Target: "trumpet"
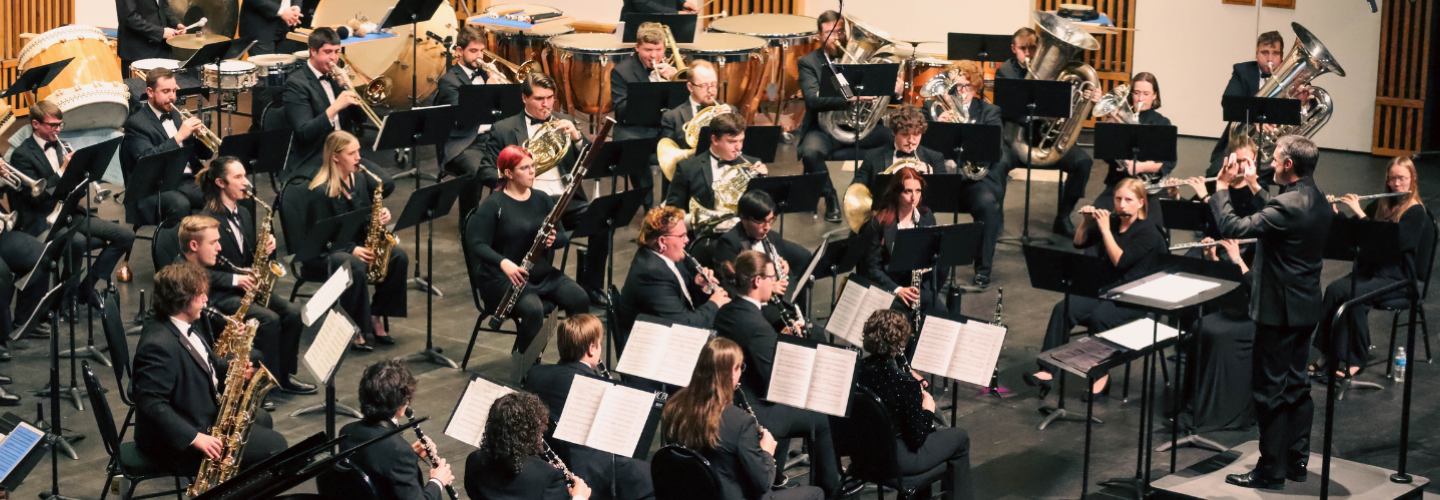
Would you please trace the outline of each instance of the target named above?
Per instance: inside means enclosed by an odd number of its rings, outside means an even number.
[[[1391,192],[1372,194],[1360,196],[1357,197],[1357,201],[1362,201],[1374,199],[1394,197],[1405,196],[1410,194],[1409,190],[1400,192]],[[1327,195],[1327,200],[1332,204],[1342,203],[1340,198],[1333,195]]]
[[[1206,248],[1220,245],[1223,240],[1215,240],[1217,241],[1205,242],[1194,242],[1177,245],[1169,247],[1169,251],[1185,250],[1195,248]],[[1246,239],[1235,240],[1237,244],[1250,244],[1255,243],[1259,240],[1256,238],[1248,238]]]
[[[223,139],[213,132],[202,123],[196,131],[196,139],[209,149],[214,153],[218,151]],[[181,118],[184,121],[193,118],[192,114],[182,107],[172,105],[171,106]]]
[[[348,71],[337,64],[331,64],[330,73],[335,82],[342,87],[344,91],[354,92],[358,98],[356,103],[366,115],[373,125],[378,127],[382,123],[367,101],[370,99],[381,100],[385,97],[383,93],[377,94],[375,83],[382,83],[372,79],[371,85],[367,85],[367,94],[362,94],[356,90],[349,77]],[[345,62],[347,67],[351,65],[347,58],[341,53],[340,60]]]
[[[0,183],[7,184],[16,189],[21,189],[22,185],[28,188],[32,197],[38,197],[45,191],[47,183],[46,179],[35,180],[25,175],[21,172],[0,158]]]

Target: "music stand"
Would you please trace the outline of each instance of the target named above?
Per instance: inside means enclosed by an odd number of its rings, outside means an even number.
[[[775,215],[780,221],[778,233],[783,237],[785,224],[784,214],[790,213],[813,212],[818,203],[828,174],[824,172],[816,172],[808,174],[758,177],[749,181],[746,191],[765,191],[776,204]]]
[[[594,167],[586,171],[585,179],[598,181],[606,177],[610,178],[612,194],[618,191],[618,180],[622,178],[629,179],[635,176],[650,176],[650,159],[655,153],[660,137],[650,137],[606,142],[597,153],[596,161]]]
[[[1023,118],[1020,124],[1027,139],[1026,151],[1015,151],[1023,156],[1026,170],[1025,199],[1022,232],[1019,242],[1027,246],[1031,244],[1028,230],[1031,199],[1033,161],[1031,152],[1033,136],[1028,130],[1036,118],[1071,118],[1071,101],[1072,85],[1068,82],[1044,80],[1012,79],[996,78],[994,96],[996,104],[1002,108],[1002,119],[1013,122]],[[1057,203],[1063,200],[1063,182],[1057,189]]]
[[[1223,119],[1228,122],[1237,122],[1247,125],[1254,124],[1299,125],[1301,121],[1301,102],[1296,99],[1289,99],[1246,96],[1227,96],[1222,97]]]
[[[444,144],[455,127],[457,106],[437,106],[392,112],[383,119],[378,136],[374,145],[374,150],[391,149],[403,150],[407,153],[411,169],[394,177],[399,178],[407,173],[415,175],[415,190],[420,191],[421,181],[418,168],[418,148],[422,146],[432,146]],[[418,260],[410,282],[429,295],[443,296],[443,292],[434,286],[432,281],[421,278]],[[418,225],[415,231],[415,256],[420,254],[420,237]],[[430,2],[439,0],[421,0]]]
[[[220,156],[233,156],[241,160],[248,175],[271,174],[272,188],[279,192],[276,182],[276,175],[284,166],[288,160],[290,147],[293,137],[293,131],[287,128],[275,130],[267,130],[249,133],[230,135],[225,137],[217,153]]]
[[[287,245],[287,249],[291,249],[297,260],[302,261],[317,257],[324,253],[328,253],[337,239],[342,237],[348,239],[357,233],[362,226],[368,223],[370,216],[370,210],[361,209],[318,221],[314,225],[305,228],[305,233],[309,236],[293,245]],[[326,275],[330,274],[334,270],[326,269]]]
[[[774,162],[778,147],[782,140],[782,132],[780,126],[747,126],[745,130],[745,139],[742,149],[742,154],[756,157],[762,162]],[[697,153],[710,151],[711,135],[708,125],[700,129],[697,141]]]
[[[290,413],[290,418],[318,411],[324,411],[326,429],[325,436],[333,439],[336,435],[336,418],[339,413],[358,419],[364,418],[363,414],[351,407],[338,403],[334,385],[334,377],[342,364],[354,336],[361,335],[359,328],[343,309],[332,305],[318,320],[302,328],[302,336],[316,336],[315,343],[320,341],[319,336],[322,332],[323,326],[331,314],[337,314],[352,330],[351,339],[345,340],[346,344],[341,350],[339,357],[326,373],[314,373],[318,380],[322,381],[325,388],[325,402],[300,408]],[[343,266],[341,272],[349,273],[348,267]],[[311,367],[324,370],[324,367]],[[362,282],[357,286],[366,286]]]
[[[623,30],[621,43],[631,44],[636,43],[636,34],[640,25],[646,22],[655,22],[669,27],[675,43],[693,43],[698,22],[698,14],[660,14],[638,13],[627,13],[622,20]]]
[[[834,64],[827,61],[830,72],[824,75],[826,83],[820,86],[820,96],[837,98],[894,96],[894,87],[899,71],[899,64]],[[863,159],[860,147],[863,137],[858,136],[860,121],[860,106],[850,106],[852,125],[857,134],[853,145],[857,166]]]
[[[74,290],[80,283],[80,275],[72,273],[72,277],[50,289],[43,297],[24,325],[11,334],[11,340],[17,339],[33,330],[42,322],[48,320],[52,332],[50,336],[51,356],[49,379],[49,394],[52,424],[46,428],[40,427],[50,434],[52,476],[50,498],[66,499],[60,494],[58,472],[58,451],[63,451],[74,459],[79,458],[69,440],[63,434],[60,398],[69,396],[78,406],[79,402],[78,389],[63,393],[57,389],[60,385],[59,364],[58,352],[59,348],[59,331],[58,318],[63,302],[61,298],[68,294],[65,290]],[[37,421],[37,427],[45,423]],[[84,438],[77,434],[74,439]]]
[[[47,85],[66,68],[74,58],[68,58],[63,60],[28,69],[0,95],[0,99],[8,98],[26,92],[33,92]]]
[[[335,448],[344,437],[327,439],[323,434],[317,433],[292,447],[255,465],[246,467],[230,480],[223,481],[193,500],[254,500],[274,498],[342,462],[358,451],[380,441],[387,440],[426,421],[430,417],[422,417],[398,426],[354,447],[335,453]],[[330,455],[317,461],[316,457],[324,454]]]
[[[1030,245],[1025,245],[1023,251],[1032,288],[1064,294],[1063,303],[1064,314],[1068,316],[1071,295],[1092,298],[1098,297],[1101,289],[1115,280],[1116,276],[1100,258],[1087,255]],[[1065,377],[1057,371],[1053,374],[1058,384],[1058,403],[1055,407],[1043,406],[1038,410],[1047,414],[1037,429],[1043,430],[1055,421],[1068,420],[1083,420],[1078,414],[1072,414],[1065,408]],[[1104,423],[1099,419],[1089,414],[1087,422]],[[1065,332],[1068,343],[1069,332]]]
[[[1012,56],[1010,46],[1013,42],[1011,35],[998,35],[955,33],[947,33],[947,60],[968,60],[978,62],[1004,62]]]
[[[177,189],[182,178],[191,152],[186,148],[176,148],[168,151],[139,158],[132,170],[133,177],[128,181],[129,193],[126,197],[125,204],[138,215],[140,201],[160,193]],[[162,205],[156,200],[153,223],[158,226],[162,223]]]
[[[979,221],[965,224],[911,228],[896,230],[888,270],[893,272],[930,268],[934,270],[930,277],[936,303],[931,306],[939,309],[939,269],[966,265],[972,265],[978,255],[983,238],[984,224]],[[951,305],[953,310],[960,309],[955,305]]]
[[[383,30],[404,24],[411,24],[411,33],[418,35],[408,41],[412,47],[412,61],[419,61],[418,52],[419,36],[418,23],[430,20],[443,0],[398,0],[395,6],[388,10],[379,28]],[[437,180],[421,172],[415,158],[411,155],[409,162],[410,168],[395,175],[393,180],[411,176],[416,178],[416,189],[420,189],[420,181],[422,176],[430,180]],[[410,102],[412,110],[417,112],[419,95],[414,89],[418,89],[418,72],[411,73]],[[423,283],[420,288],[430,293],[437,291],[427,283]],[[454,127],[453,117],[446,128],[447,132]],[[414,280],[419,283],[418,265]],[[379,138],[377,138],[377,151],[379,144]],[[419,250],[417,241],[417,255]],[[430,143],[426,145],[438,144]]]
[[[1095,158],[1105,160],[1131,160],[1130,177],[1136,177],[1135,168],[1139,161],[1163,162],[1176,160],[1176,138],[1177,128],[1173,126],[1099,122],[1095,124]]]
[[[492,124],[498,121],[520,113],[524,108],[522,97],[524,83],[496,84],[466,85],[458,88],[457,105],[460,111],[456,113],[457,128],[466,129],[477,128],[482,125]]]
[[[1208,235],[1218,234],[1213,212],[1208,203],[1204,203],[1185,200],[1174,200],[1161,198],[1158,203],[1162,217],[1162,221],[1167,232],[1174,230],[1182,230],[1199,231]]]
[[[654,82],[644,81],[628,83],[628,94],[623,112],[616,117],[620,124],[634,126],[657,127],[661,125],[661,117],[664,111],[685,104],[689,97],[689,93],[686,82]]]
[[[468,180],[459,178],[421,188],[412,194],[395,225],[395,232],[412,226],[416,227],[418,247],[418,225],[422,222],[427,223],[427,248],[426,261],[427,267],[425,283],[433,283],[433,220],[448,215],[455,204],[460,192]],[[433,294],[426,293],[426,348],[420,352],[406,357],[406,361],[425,360],[439,365],[459,369],[458,364],[443,355],[443,349],[433,346]],[[418,273],[419,264],[415,267]]]
[[[608,240],[609,254],[606,261],[605,290],[607,297],[607,310],[615,317],[614,309],[620,297],[612,296],[614,267],[614,234],[618,227],[627,226],[643,203],[646,192],[638,190],[628,190],[596,198],[590,201],[581,219],[569,237],[572,239],[580,237],[594,238],[603,237]],[[606,363],[610,364],[611,360],[610,355],[623,346],[616,346],[615,341],[616,330],[605,338],[610,345],[606,348]],[[615,325],[610,325],[613,331]]]

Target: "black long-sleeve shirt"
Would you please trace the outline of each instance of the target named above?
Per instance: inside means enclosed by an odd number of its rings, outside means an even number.
[[[529,198],[524,201],[516,200],[503,190],[495,192],[484,200],[470,219],[467,227],[465,244],[481,258],[481,264],[473,272],[485,280],[507,279],[500,267],[501,261],[508,259],[517,265],[521,264],[533,243],[539,229],[555,204],[555,200],[546,193],[532,189]],[[542,259],[535,262],[529,272],[529,283],[538,283],[555,269],[552,264],[553,249],[563,247],[569,243],[563,228],[556,226],[556,241]]]
[[[1121,282],[1127,282],[1143,277],[1150,272],[1155,257],[1168,249],[1161,226],[1152,219],[1142,219],[1134,221],[1128,229],[1121,233],[1118,220],[1112,218],[1111,227],[1112,234],[1117,244],[1122,249],[1122,256],[1118,263],[1113,262],[1104,248],[1103,239],[1098,228],[1092,225],[1087,230],[1082,244],[1075,246],[1082,249],[1093,247],[1097,248],[1098,254],[1120,277]]]
[[[1404,211],[1399,220],[1399,261],[1379,261],[1379,259],[1367,258],[1367,253],[1361,251],[1357,264],[1360,275],[1386,278],[1398,281],[1406,279],[1421,281],[1427,276],[1424,267],[1429,263],[1427,259],[1433,250],[1433,227],[1423,206],[1417,203]],[[1379,207],[1379,200],[1375,200],[1365,207],[1366,216],[1374,221]]]
[[[858,383],[875,393],[881,400],[907,446],[913,451],[922,446],[929,435],[935,430],[933,421],[934,413],[923,408],[923,390],[921,382],[908,373],[902,371],[892,357],[877,355],[868,356],[860,361]]]

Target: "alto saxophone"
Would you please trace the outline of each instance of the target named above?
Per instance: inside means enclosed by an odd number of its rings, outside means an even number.
[[[379,178],[362,165],[359,165],[360,170],[366,173],[376,184],[372,199],[372,216],[371,223],[368,229],[364,246],[372,251],[374,258],[369,264],[366,275],[369,283],[378,284],[384,281],[388,273],[389,259],[392,249],[399,244],[398,238],[387,230],[381,220],[381,214],[384,209],[383,202],[383,187]]]
[[[219,261],[236,272],[252,277],[253,285],[242,300],[242,306],[248,306],[252,301],[260,307],[266,307],[277,280],[289,274],[282,263],[270,259],[270,254],[265,250],[274,238],[272,227],[274,211],[270,206],[257,198],[252,188],[247,188],[246,193],[254,200],[257,205],[265,209],[267,213],[256,232],[255,251],[251,266],[247,268],[236,266],[229,262],[222,256],[216,256]],[[244,315],[240,314],[236,319],[243,319]]]
[[[259,320],[253,319],[242,323],[236,318],[241,316],[226,316],[208,307],[206,311],[223,318],[227,325],[216,344],[215,355],[229,357],[229,367],[225,376],[225,389],[218,402],[218,411],[215,423],[208,434],[222,442],[222,448],[219,459],[205,458],[187,493],[193,498],[230,479],[240,471],[239,464],[254,418],[269,391],[279,384],[265,367],[257,366],[248,385],[244,377]],[[249,304],[242,304],[242,311]]]

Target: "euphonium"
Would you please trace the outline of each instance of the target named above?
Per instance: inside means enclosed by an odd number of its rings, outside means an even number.
[[[1031,17],[1040,30],[1035,55],[1027,62],[1028,80],[1054,80],[1072,83],[1072,103],[1071,118],[1058,118],[1054,119],[1036,118],[1036,136],[1033,148],[1022,123],[1009,123],[1005,124],[1005,138],[1022,158],[1028,155],[1032,166],[1047,166],[1056,163],[1073,147],[1079,135],[1084,117],[1088,116],[1094,103],[1085,97],[1085,92],[1099,88],[1098,74],[1088,65],[1074,60],[1082,50],[1098,50],[1099,44],[1095,38],[1067,20],[1049,12],[1034,11]]]
[[[218,151],[223,140],[202,123],[200,127],[196,130],[196,138],[213,153]],[[183,108],[172,104],[172,107],[180,117],[182,121],[191,119],[193,115]]]
[[[1256,97],[1293,99],[1298,96],[1302,87],[1308,86],[1315,78],[1332,72],[1341,77],[1346,76],[1345,72],[1325,46],[1310,32],[1300,24],[1291,22],[1298,39],[1279,67],[1271,72],[1271,76],[1257,92]],[[1275,125],[1272,131],[1267,133],[1262,124],[1237,124],[1231,128],[1231,135],[1249,135],[1258,147],[1257,165],[1265,165],[1270,162],[1278,139],[1286,135],[1299,135],[1310,138],[1328,122],[1333,112],[1333,102],[1328,92],[1321,88],[1311,86],[1311,94],[1317,105],[1302,108],[1300,125]]]
[[[1128,98],[1130,91],[1129,85],[1119,84],[1114,87],[1112,91],[1101,97],[1100,102],[1094,105],[1093,116],[1098,119],[1113,114],[1124,124],[1139,124],[1138,114],[1131,106]]]
[[[734,227],[734,223],[738,218],[738,201],[747,190],[748,182],[756,176],[753,163],[740,157],[744,163],[725,167],[720,176],[714,179],[714,197],[716,206],[712,209],[701,205],[695,197],[691,197],[687,217],[691,225],[698,234],[727,231]]]
[[[193,498],[230,479],[240,471],[239,464],[254,418],[269,391],[278,385],[277,381],[264,366],[257,366],[247,385],[244,375],[258,324],[254,318],[241,324],[235,317],[226,316],[206,307],[207,311],[224,318],[227,325],[216,343],[215,355],[229,357],[228,369],[225,378],[225,390],[220,396],[216,421],[208,434],[222,441],[221,459],[215,460],[205,458],[187,493]]]
[[[536,177],[541,175],[556,167],[561,160],[567,155],[571,146],[570,139],[560,126],[561,120],[553,119],[542,124],[522,145],[532,156],[535,170]]]
[[[858,113],[852,108],[841,110],[821,112],[819,118],[821,128],[842,144],[851,144],[867,135],[873,130],[885,113],[890,100],[890,96],[881,96],[874,99],[857,101],[850,105],[859,107]],[[873,28],[846,13],[843,20],[848,36],[846,45],[842,48],[843,54],[840,64],[871,64],[893,62],[888,59],[876,56],[882,47],[892,44],[887,33]]]
[[[698,138],[700,129],[708,125],[716,116],[733,112],[732,108],[727,104],[719,104],[707,107],[701,110],[689,121],[682,127],[687,143],[684,149],[669,138],[661,138],[657,144],[657,158],[663,174],[668,179],[673,179],[678,163],[694,155],[698,146]]]
[[[388,95],[388,80],[375,79],[370,81],[366,86],[366,91],[362,93],[356,90],[350,79],[348,71],[337,64],[332,64],[330,72],[334,81],[341,86],[343,91],[353,91],[360,97],[356,103],[366,115],[373,125],[379,127],[382,122],[371,108],[370,103],[383,101]],[[352,66],[342,53],[339,60],[346,62],[347,67]]]
[[[362,165],[359,165],[360,170],[366,173],[376,184],[373,194],[372,203],[372,216],[364,246],[372,251],[375,259],[369,263],[367,270],[367,281],[372,284],[378,284],[384,281],[388,273],[389,257],[393,248],[399,244],[398,238],[387,230],[381,220],[381,213],[384,209],[383,202],[382,184],[379,178]]]
[[[973,123],[969,113],[969,102],[956,102],[952,93],[956,85],[955,70],[947,70],[931,78],[921,89],[920,94],[924,99],[932,100],[933,106],[938,106],[942,112],[936,112],[932,107],[931,114],[937,117],[948,112],[949,123]],[[971,161],[959,167],[959,173],[969,180],[978,180],[986,176],[988,172],[988,164]]]
[[[871,215],[871,209],[873,205],[873,196],[867,185],[856,183],[847,188],[843,202],[843,212],[847,225],[858,234]],[[919,173],[929,168],[917,158],[907,157],[893,163],[880,173],[880,175],[891,175],[899,169],[908,167]]]

